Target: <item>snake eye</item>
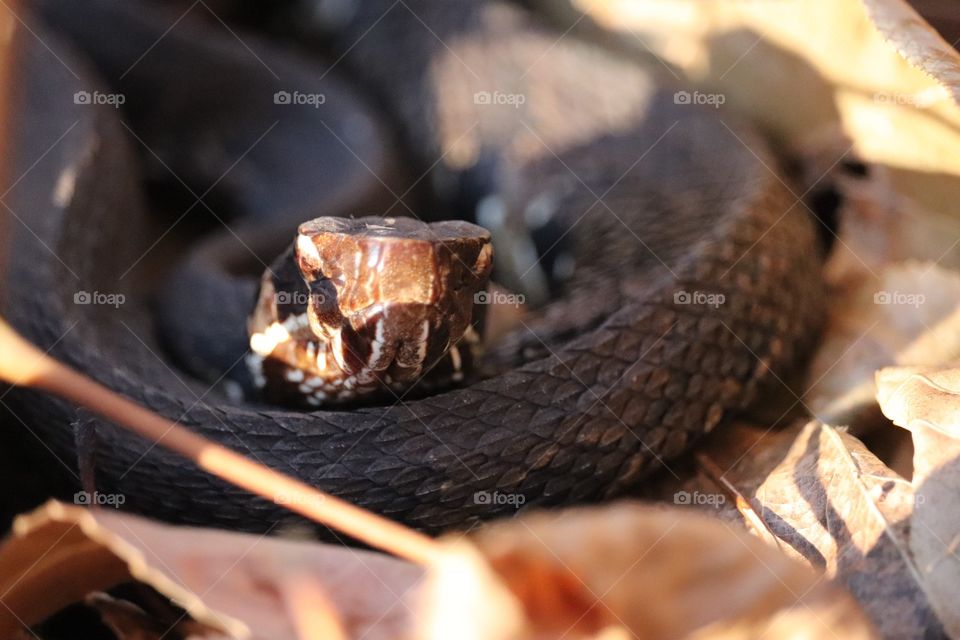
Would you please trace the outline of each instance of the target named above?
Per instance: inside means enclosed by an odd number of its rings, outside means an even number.
[[[492,249],[488,231],[466,222],[425,223],[409,218],[367,218],[351,219],[324,217],[301,224],[294,244],[263,275],[257,304],[247,324],[252,352],[248,360],[256,384],[267,401],[310,407],[354,400],[386,391],[401,392],[427,376],[432,387],[463,377],[464,342],[476,343],[472,326],[479,321],[483,308],[480,294],[492,269]],[[451,366],[436,366],[445,360]]]

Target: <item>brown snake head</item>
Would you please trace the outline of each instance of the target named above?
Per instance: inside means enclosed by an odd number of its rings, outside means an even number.
[[[310,407],[353,400],[388,390],[403,391],[429,374],[429,383],[438,384],[462,379],[464,365],[477,341],[473,326],[481,317],[476,294],[486,285],[493,264],[490,234],[481,227],[461,221],[446,221],[429,224],[410,218],[367,217],[354,219],[322,217],[301,224],[294,244],[263,275],[258,301],[248,323],[251,351],[248,361],[256,386],[267,401]]]

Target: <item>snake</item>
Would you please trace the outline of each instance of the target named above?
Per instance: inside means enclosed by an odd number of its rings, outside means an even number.
[[[204,6],[187,9],[98,0],[84,3],[37,2],[18,41],[18,89],[12,101],[15,120],[3,228],[2,313],[18,331],[60,360],[171,420],[348,501],[425,531],[440,531],[532,508],[601,501],[629,494],[775,385],[811,349],[823,313],[822,250],[813,216],[799,206],[774,144],[727,108],[689,100],[689,87],[592,36],[561,29],[528,7],[499,0],[372,0],[345,3],[296,44],[239,28]],[[293,242],[299,224],[312,219],[360,220],[379,219],[465,220],[494,246],[493,279],[529,309],[493,343],[485,346],[490,367],[449,386],[399,391],[377,401],[290,408],[250,394],[248,321],[264,269]],[[124,496],[122,508],[168,521],[261,532],[301,521],[281,504],[249,495],[80,408],[28,389],[9,388],[0,399],[5,416],[74,488],[92,467],[98,492]]]

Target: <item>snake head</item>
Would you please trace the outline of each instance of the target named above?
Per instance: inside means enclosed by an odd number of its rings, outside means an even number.
[[[263,275],[258,301],[247,325],[252,353],[248,360],[257,387],[268,401],[305,406],[351,401],[388,390],[401,392],[429,375],[431,384],[438,385],[437,375],[447,375],[450,382],[462,379],[466,344],[471,350],[477,341],[473,326],[481,320],[480,290],[486,285],[492,268],[492,248],[488,231],[467,222],[447,221],[429,224],[410,218],[367,217],[354,219],[323,217],[301,224],[294,244]]]

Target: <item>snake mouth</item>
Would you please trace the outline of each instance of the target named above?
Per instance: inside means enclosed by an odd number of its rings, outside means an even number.
[[[322,217],[300,224],[295,242],[263,274],[258,299],[248,323],[251,353],[247,360],[258,392],[269,402],[309,408],[381,397],[404,392],[420,382],[438,388],[463,380],[466,366],[474,360],[479,342],[475,327],[483,320],[478,295],[488,281],[492,266],[490,234],[479,226],[454,220],[427,224],[416,219],[375,217],[353,218]]]

